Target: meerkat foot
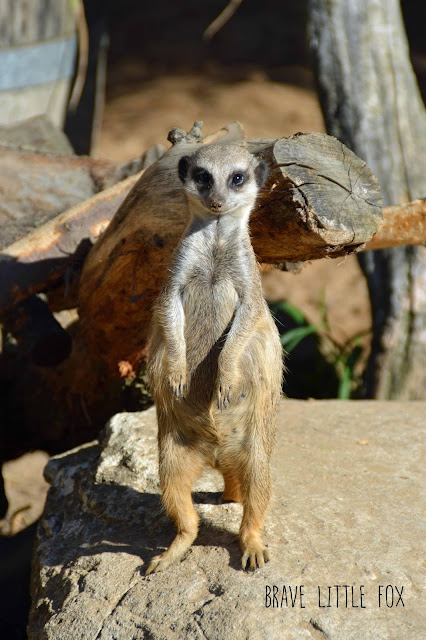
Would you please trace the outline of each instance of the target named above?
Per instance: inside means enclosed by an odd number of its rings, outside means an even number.
[[[168,380],[168,384],[173,394],[177,398],[183,398],[185,394],[186,390],[186,376],[183,374],[169,374]]]
[[[145,575],[166,570],[172,565],[178,562],[182,558],[185,553],[191,546],[196,536],[196,529],[195,532],[178,533],[169,548],[161,554],[152,559],[145,573]]]
[[[152,573],[157,573],[165,570],[175,563],[180,558],[171,558],[173,559],[167,557],[167,551],[164,553],[154,557],[151,561],[144,575],[149,575]]]
[[[217,392],[217,405],[220,410],[226,409],[231,402],[232,398],[231,391],[232,385],[223,384],[219,384]]]
[[[253,571],[257,568],[264,566],[264,564],[270,560],[270,555],[268,549],[263,544],[260,538],[252,538],[242,545],[243,554],[242,559],[242,568],[244,569],[248,568]]]

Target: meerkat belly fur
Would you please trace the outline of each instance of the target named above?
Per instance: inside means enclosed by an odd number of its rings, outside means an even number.
[[[179,172],[188,201],[190,221],[174,254],[163,290],[158,299],[152,319],[149,368],[150,382],[158,414],[159,471],[164,507],[177,526],[177,535],[168,549],[151,561],[146,573],[163,570],[182,557],[197,536],[198,518],[192,502],[191,492],[193,484],[205,466],[215,467],[223,474],[225,484],[223,500],[243,502],[243,513],[239,536],[243,568],[261,566],[270,558],[261,538],[261,531],[270,495],[270,478],[269,463],[274,440],[276,407],[281,391],[282,369],[282,350],[278,333],[262,294],[259,274],[248,231],[248,219],[267,174],[266,165],[244,148],[226,145],[210,145],[180,159]]]

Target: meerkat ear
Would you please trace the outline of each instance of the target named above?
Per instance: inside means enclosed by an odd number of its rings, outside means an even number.
[[[258,188],[260,189],[265,184],[269,171],[267,164],[262,160],[259,160],[259,162],[254,171],[257,184]]]
[[[185,182],[188,172],[189,160],[189,156],[183,156],[180,160],[178,166],[178,175],[182,182]]]

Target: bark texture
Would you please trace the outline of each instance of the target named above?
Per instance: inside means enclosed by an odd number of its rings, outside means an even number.
[[[398,0],[311,0],[309,8],[309,37],[322,105],[328,132],[337,137],[367,162],[378,177],[385,205],[394,205],[423,197],[426,192],[426,115],[409,57],[408,46]],[[379,398],[417,399],[426,397],[426,371],[424,365],[426,357],[426,253],[424,248],[402,247],[363,255],[360,261],[368,282],[372,306],[374,338],[366,379],[367,395]]]

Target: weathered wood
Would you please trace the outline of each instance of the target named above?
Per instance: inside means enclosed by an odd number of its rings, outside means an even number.
[[[47,221],[62,211],[95,194],[98,191],[90,173],[90,165],[70,155],[40,155],[8,148],[0,144],[0,213],[1,235],[0,249],[27,233],[33,228]]]
[[[90,252],[83,269],[80,287],[80,327],[91,354],[107,363],[112,375],[118,375],[120,370],[136,367],[145,355],[147,333],[152,306],[159,291],[170,256],[187,222],[187,205],[177,172],[177,164],[181,156],[194,150],[197,146],[181,143],[174,146],[154,165],[145,172],[122,205],[105,232]],[[238,141],[263,158],[271,169],[270,179],[262,193],[252,219],[251,230],[253,245],[260,262],[298,261],[333,255],[344,255],[356,250],[375,234],[381,219],[380,196],[375,179],[366,165],[334,138],[321,134],[303,134],[271,141]]]
[[[23,239],[6,248],[0,256],[0,314],[6,310],[32,294],[47,290],[49,294],[49,303],[52,307],[52,295],[55,300],[54,310],[73,308],[77,306],[77,293],[82,266],[94,242],[105,231],[115,213],[141,175],[141,171],[58,216],[53,220],[39,227]],[[383,208],[383,221],[377,233],[364,245],[360,245],[359,252],[363,251],[406,245],[424,245],[426,241],[426,200],[417,200],[405,205]],[[285,248],[281,244],[271,252],[280,258],[268,264],[270,269],[276,264],[285,264]],[[176,232],[176,244],[179,236]],[[332,252],[329,257],[336,257]]]
[[[62,127],[68,100],[72,74],[73,56],[76,49],[74,3],[67,0],[30,0],[1,0],[0,5],[0,65],[2,69],[0,85],[0,122],[5,124],[15,122],[45,112],[58,127]]]
[[[74,268],[79,271],[93,241],[101,234],[141,174],[136,174],[68,210],[34,230],[24,237],[3,250],[0,254],[0,312],[4,311],[25,298],[44,289],[57,286],[64,278],[68,280]]]
[[[374,6],[366,0],[309,0],[309,27],[310,41],[321,101],[328,132],[341,140],[368,163],[378,177],[385,205],[393,205],[424,197],[426,193],[426,114],[410,61],[400,8],[397,0],[376,0]],[[372,306],[374,335],[371,355],[366,378],[367,394],[380,398],[424,398],[426,391],[426,288],[426,253],[423,248],[405,247],[363,255],[360,261],[367,278]]]
[[[271,178],[260,198],[258,206],[252,217],[251,228],[252,241],[259,261],[273,263],[302,261],[331,256],[335,257],[357,251],[376,232],[381,222],[381,198],[377,182],[370,169],[336,139],[322,134],[299,134],[259,147],[258,143],[247,143],[250,149],[268,161],[271,168]]]
[[[366,196],[362,189],[374,188],[368,181],[369,171],[351,154],[346,157],[347,167],[342,171],[340,164],[341,146],[330,138],[315,133],[268,142],[246,142],[253,151],[261,151],[272,167],[271,191],[265,190],[251,226],[255,247],[261,261],[275,263],[319,258],[328,255],[336,257],[359,249],[373,235],[378,223],[379,211],[375,206],[365,218],[361,215],[354,218],[349,212],[350,201],[359,209]],[[0,271],[0,312],[30,294],[58,284],[64,277],[66,271],[71,274],[80,268],[92,241],[100,235],[137,180],[134,176],[63,213],[4,250],[0,258],[3,262]],[[172,184],[169,179],[164,180],[164,172],[175,170],[177,155],[173,151],[172,170],[160,164],[153,172],[159,174],[153,187],[148,176],[147,183],[152,191],[151,199],[165,204],[158,205],[152,235],[168,226],[171,236],[169,251],[175,246],[185,223],[186,207],[177,178],[173,176],[174,189],[165,192],[165,186]],[[234,143],[242,133],[239,127],[227,127],[206,140],[229,140]],[[135,196],[134,205],[135,232],[143,211],[149,206]],[[352,195],[350,194],[351,170],[366,172],[359,179]],[[178,207],[178,221],[163,214]],[[154,252],[150,258],[151,270],[155,270],[158,254]],[[315,170],[307,168],[313,159],[312,154],[317,155]],[[335,177],[334,182],[327,179],[326,174],[331,169]],[[309,207],[305,207],[305,200],[312,203]],[[326,206],[327,196],[332,205]]]
[[[139,157],[118,165],[110,161],[72,155],[72,150],[65,135],[55,127],[43,116],[38,116],[8,127],[0,127],[0,249],[7,247],[67,209],[89,198],[97,192],[104,190],[147,167],[161,157],[165,150],[162,145],[155,145]]]
[[[372,250],[389,248],[401,245],[426,245],[426,199],[421,200],[416,200],[405,205],[389,207],[384,208],[383,213],[383,222],[378,233],[366,244],[365,251]]]
[[[71,151],[63,134],[42,115],[12,126],[0,128],[0,150],[5,154],[3,158],[4,173],[0,172],[0,249],[4,249],[0,257],[0,313],[33,293],[55,286],[63,279],[66,271],[79,271],[93,241],[98,238],[144,170],[160,158],[166,152],[162,144],[156,144],[139,157],[119,165],[106,161],[85,157],[58,157],[58,148],[62,148],[67,155]],[[243,130],[240,123],[233,122],[207,137],[205,142],[212,143],[225,139],[231,141],[242,138]],[[91,192],[103,190],[102,194],[87,199],[85,188]],[[2,157],[0,153],[0,170],[2,167]],[[34,269],[26,268],[33,263]],[[75,202],[80,203],[68,209]]]
[[[27,2],[14,0],[0,3],[0,26],[0,47],[24,45],[55,38],[72,31],[74,26],[74,21],[71,3],[67,0],[58,0],[54,3],[49,0],[34,0]]]
[[[143,157],[124,165],[116,165],[112,162],[70,155],[36,154],[6,147],[0,143],[0,221],[1,229],[0,250],[25,235],[30,231],[68,209],[121,180],[126,175],[139,171],[143,163]]]

